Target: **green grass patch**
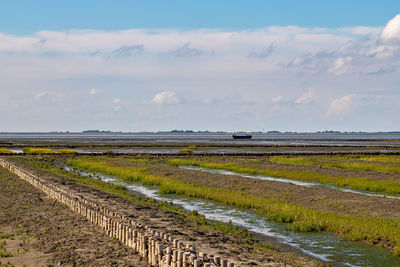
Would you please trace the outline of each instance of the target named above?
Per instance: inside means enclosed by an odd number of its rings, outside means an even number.
[[[371,161],[387,163],[400,163],[400,155],[377,155],[375,156],[354,156],[351,158],[357,159],[363,161]]]
[[[324,167],[328,167],[351,170],[360,171],[382,172],[387,173],[400,173],[400,166],[388,166],[384,164],[378,164],[381,163],[400,163],[400,156],[394,155],[365,156],[358,155],[348,155],[344,156],[295,156],[291,157],[275,156],[270,158],[271,162],[279,164],[300,165],[304,166],[315,165],[320,165]],[[367,162],[374,162],[372,163],[365,163]]]
[[[109,162],[85,158],[76,158],[67,162],[73,166],[95,172],[100,172],[106,174],[115,176],[121,180],[130,181],[139,181],[144,184],[151,185],[158,185],[161,192],[164,193],[185,195],[189,197],[198,198],[215,201],[219,203],[248,209],[252,209],[261,214],[265,214],[267,219],[291,224],[291,228],[298,231],[327,231],[339,234],[342,237],[349,240],[364,240],[374,243],[381,241],[388,241],[393,247],[400,246],[400,219],[355,215],[345,215],[332,212],[321,211],[300,205],[291,203],[282,200],[267,198],[255,197],[246,193],[223,189],[213,188],[196,184],[184,182],[172,177],[164,177],[148,174],[145,168],[121,167],[112,166]],[[180,165],[182,161],[173,161]],[[189,165],[186,160],[185,165]],[[192,161],[190,165],[194,165]]]
[[[10,239],[15,236],[13,235],[15,234],[4,234],[0,233],[0,239]]]
[[[185,148],[183,148],[178,152],[181,153],[185,153],[190,154],[194,152],[192,151],[198,150],[198,147],[194,145],[192,145]]]
[[[300,165],[304,166],[315,165],[319,163],[313,158],[300,156],[292,157],[274,156],[269,159],[269,160],[274,163],[281,164]]]
[[[5,245],[6,245],[6,241],[4,240],[5,241],[0,241],[0,258],[13,257],[14,255],[6,250]]]
[[[15,153],[10,150],[5,148],[4,148],[0,148],[0,153],[6,154],[10,154]]]
[[[290,170],[259,169],[255,167],[244,166],[233,163],[212,163],[198,160],[188,159],[171,159],[173,160],[166,161],[171,165],[177,166],[182,165],[191,165],[205,168],[229,170],[234,172],[258,175],[263,175],[275,177],[280,177],[297,180],[315,182],[324,183],[342,187],[345,187],[367,191],[376,192],[382,192],[393,195],[397,195],[400,194],[400,182],[389,180],[376,180],[365,177],[346,177],[340,176],[334,177],[316,172],[299,170],[294,171]]]
[[[23,153],[35,153],[39,154],[43,153],[54,154],[59,152],[48,148],[38,148],[26,147],[24,148],[23,149]]]
[[[326,167],[330,167],[343,169],[359,171],[382,172],[385,173],[400,173],[400,165],[399,167],[389,166],[384,166],[376,164],[371,164],[360,162],[354,162],[350,161],[352,162],[333,162],[327,163],[322,166]]]

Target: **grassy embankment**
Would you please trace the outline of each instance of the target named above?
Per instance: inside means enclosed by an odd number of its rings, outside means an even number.
[[[327,231],[339,234],[343,238],[350,240],[365,240],[372,244],[383,243],[392,247],[394,254],[400,255],[400,219],[392,218],[385,218],[355,215],[344,215],[331,212],[321,211],[295,204],[288,203],[284,201],[275,199],[255,197],[242,192],[223,189],[212,188],[196,184],[187,183],[172,177],[164,177],[148,174],[145,168],[124,167],[118,166],[112,166],[109,162],[99,159],[94,160],[89,158],[77,158],[67,162],[76,167],[115,176],[121,180],[130,181],[139,181],[144,184],[149,185],[159,185],[159,190],[163,193],[170,193],[184,195],[190,197],[212,200],[226,205],[230,205],[248,209],[252,209],[261,214],[265,214],[267,219],[290,224],[290,229],[301,231]]]
[[[180,149],[179,153],[183,153],[190,154],[194,152],[196,150],[198,150],[198,147],[194,145],[190,145],[192,146],[189,146],[185,148]]]
[[[23,153],[27,153],[42,154],[53,154],[62,153],[71,154],[76,153],[78,152],[74,150],[66,149],[58,150],[58,151],[47,148],[38,148],[27,147],[23,148]]]
[[[68,172],[53,165],[51,155],[41,160],[17,157],[13,158],[18,162],[26,163],[38,169],[64,177],[82,185],[107,193],[115,195],[136,204],[143,205],[156,206],[160,209],[173,212],[183,216],[191,223],[200,229],[214,231],[240,238],[245,243],[241,243],[240,246],[245,246],[251,249],[258,249],[265,251],[276,259],[289,264],[295,264],[295,261],[298,256],[290,252],[279,252],[279,248],[267,243],[260,243],[259,240],[253,238],[253,234],[247,231],[247,229],[228,223],[207,220],[204,216],[199,214],[195,211],[191,213],[186,211],[180,206],[174,205],[170,202],[158,202],[152,199],[133,194],[127,191],[126,187],[119,185],[106,183],[92,177],[85,177],[75,173]],[[137,175],[141,175],[146,169],[137,169],[127,177],[118,177],[122,179],[131,181],[137,179],[131,178]],[[156,185],[158,181],[164,179],[161,177],[155,177],[156,180],[150,179],[147,180],[147,184]],[[84,162],[76,159],[67,161],[69,164],[77,166]],[[92,159],[95,165],[87,170],[97,170],[96,163],[102,163]],[[138,162],[149,162],[145,159],[139,159]],[[104,169],[104,173],[115,173],[112,171],[108,172]],[[84,161],[87,163],[90,161]]]
[[[365,177],[355,177],[333,176],[311,171],[299,170],[294,171],[290,170],[260,169],[256,167],[239,165],[234,163],[213,163],[204,161],[188,159],[174,159],[168,161],[169,164],[174,166],[183,165],[191,165],[205,168],[216,169],[222,169],[240,173],[243,173],[257,175],[265,175],[275,177],[282,177],[297,180],[324,183],[344,187],[374,192],[382,192],[393,195],[397,195],[400,194],[400,182],[389,180],[376,180]],[[304,159],[296,159],[296,162],[300,162]]]
[[[6,154],[10,154],[15,153],[10,150],[5,148],[4,148],[0,148],[0,153]]]
[[[355,156],[351,157],[353,158],[364,161],[373,161],[377,162],[396,163],[400,163],[400,155],[379,155],[375,156]]]
[[[281,164],[299,165],[306,166],[315,165],[319,163],[319,162],[315,156],[310,156],[306,157],[302,156],[286,157],[282,156],[275,156],[270,158],[270,161],[274,163]]]
[[[400,163],[400,157],[396,155],[363,156],[355,155],[351,155],[347,156],[332,156],[328,157],[324,156],[293,157],[274,156],[269,161],[280,164],[299,165],[307,166],[312,165],[319,165],[323,167],[328,167],[351,170],[360,171],[366,171],[388,173],[400,173],[400,165],[395,163]],[[384,164],[386,163],[393,163],[389,166]]]
[[[400,173],[400,165],[399,167],[387,166],[383,166],[376,164],[369,164],[358,162],[330,162],[332,163],[327,163],[322,166],[327,167],[331,167],[335,168],[351,170],[360,171],[380,172],[385,173]]]

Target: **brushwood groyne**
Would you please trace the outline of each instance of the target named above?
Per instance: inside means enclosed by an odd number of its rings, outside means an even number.
[[[232,267],[238,267],[240,263],[232,261],[214,254],[197,251],[194,246],[174,238],[172,235],[153,229],[149,226],[136,222],[130,218],[101,206],[100,204],[87,199],[83,197],[67,191],[23,169],[4,158],[0,158],[0,166],[15,174],[43,192],[50,198],[55,200],[70,208],[74,212],[86,217],[89,222],[100,227],[108,236],[116,238],[126,246],[136,251],[141,257],[145,258],[150,266],[169,267],[209,267],[213,266]]]

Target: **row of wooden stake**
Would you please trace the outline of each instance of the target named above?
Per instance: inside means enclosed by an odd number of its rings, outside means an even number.
[[[229,267],[240,266],[218,256],[208,255],[207,253],[197,252],[194,246],[187,244],[174,238],[170,235],[166,233],[152,229],[148,226],[136,222],[127,217],[102,207],[96,203],[58,187],[51,183],[47,182],[43,179],[18,167],[4,158],[0,158],[0,165],[36,187],[45,193],[51,198],[56,200],[67,206],[73,211],[87,218],[88,221],[102,228],[108,236],[116,238],[125,245],[139,253],[140,256],[146,259],[149,265],[163,267],[207,267],[216,266]]]

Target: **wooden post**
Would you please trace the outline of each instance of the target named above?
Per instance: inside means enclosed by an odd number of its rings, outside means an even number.
[[[202,263],[203,262],[199,259],[195,259],[197,260],[194,260],[194,267],[201,267]]]
[[[173,267],[177,267],[177,262],[178,252],[175,248],[173,251],[172,266]]]
[[[180,250],[178,250],[177,261],[177,267],[182,267],[183,265],[183,258],[184,252]]]
[[[158,264],[161,265],[163,256],[163,245],[159,243],[157,245],[157,252]]]
[[[221,260],[220,256],[215,256],[215,257],[214,261],[217,266],[221,266]]]

